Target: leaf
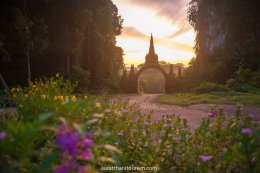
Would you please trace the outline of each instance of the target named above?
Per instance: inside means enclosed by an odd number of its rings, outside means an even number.
[[[55,151],[53,152],[49,155],[45,157],[41,164],[36,172],[37,173],[44,173],[49,171],[52,166],[53,162],[57,159],[58,153],[59,152]]]
[[[122,154],[122,152],[114,146],[112,145],[106,144],[100,147],[103,148],[107,150],[113,151],[119,154]]]
[[[99,156],[98,161],[103,162],[108,162],[114,164],[115,164],[115,162],[112,158],[108,157],[100,157]]]
[[[119,159],[118,155],[114,152],[110,152],[112,151],[109,152],[111,156],[116,163],[116,166],[120,167],[121,165],[120,159]],[[121,172],[123,171],[118,171]]]
[[[86,125],[91,125],[98,122],[98,120],[99,119],[96,118],[92,119],[86,122]]]
[[[56,114],[53,112],[49,112],[47,113],[46,113],[39,115],[38,119],[41,121],[45,121],[54,115]]]
[[[91,105],[93,105],[96,100],[90,100],[92,101],[83,102],[83,103],[78,105],[78,107],[77,107],[75,112],[78,114],[81,112],[85,109],[89,107],[91,107]]]

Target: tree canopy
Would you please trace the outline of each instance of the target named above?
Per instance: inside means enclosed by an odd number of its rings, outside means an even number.
[[[260,0],[254,0],[250,1],[244,0],[228,0],[230,1],[222,0],[217,1],[211,0],[193,0],[189,3],[188,18],[189,22],[193,27],[196,33],[196,42],[195,49],[197,57],[191,61],[189,70],[199,78],[204,80],[208,80],[221,83],[234,76],[239,67],[248,68],[255,72],[260,70],[260,12],[259,14],[260,6]]]
[[[116,36],[121,33],[123,20],[118,13],[118,10],[111,0],[101,0],[97,1],[87,0],[1,0],[0,6],[0,72],[9,85],[26,84],[27,80],[43,76],[49,76],[59,72],[67,76],[73,75],[73,66],[75,66],[89,72],[90,88],[98,88],[115,87],[118,80],[118,72],[121,68],[123,63],[122,57],[123,51],[121,48],[116,46]]]

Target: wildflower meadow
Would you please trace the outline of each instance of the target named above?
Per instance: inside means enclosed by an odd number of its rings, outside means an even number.
[[[126,172],[123,167],[139,167],[134,172],[196,172],[200,173],[209,172],[241,172],[245,173],[254,172],[260,172],[260,136],[259,125],[254,123],[250,117],[241,114],[242,105],[239,105],[235,115],[227,115],[223,110],[216,107],[209,108],[208,117],[204,118],[198,128],[193,131],[186,120],[174,115],[165,115],[159,120],[151,120],[151,114],[141,114],[138,105],[131,104],[125,99],[112,99],[107,96],[76,95],[74,91],[76,85],[57,74],[55,77],[34,81],[26,88],[19,87],[11,89],[10,94],[16,105],[16,111],[7,111],[0,116],[0,173],[24,173],[31,172],[44,173],[48,172],[65,173]],[[112,170],[101,170],[105,167],[116,167],[122,169]],[[144,170],[143,167],[155,167],[156,170]]]

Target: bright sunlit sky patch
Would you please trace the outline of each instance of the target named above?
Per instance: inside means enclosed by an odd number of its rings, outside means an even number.
[[[124,50],[124,61],[126,65],[134,64],[136,65],[144,62],[147,53],[149,48],[149,44],[150,34],[153,33],[155,45],[155,50],[159,57],[159,60],[164,60],[171,63],[176,63],[180,62],[186,64],[194,57],[194,52],[192,47],[194,46],[195,35],[192,28],[186,19],[187,4],[190,0],[112,0],[117,6],[120,14],[124,20],[123,27],[123,31],[121,35],[117,37],[117,45],[122,47]]]

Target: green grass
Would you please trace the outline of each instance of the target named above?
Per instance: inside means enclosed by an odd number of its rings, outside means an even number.
[[[195,104],[202,104],[200,103],[209,104],[233,104],[240,103],[244,105],[249,105],[260,106],[260,94],[259,90],[254,92],[243,93],[237,92],[217,92],[200,94],[194,93],[179,93],[171,95],[163,95],[159,96],[156,100],[156,102],[160,103],[169,104],[179,105],[183,106],[187,106]]]

